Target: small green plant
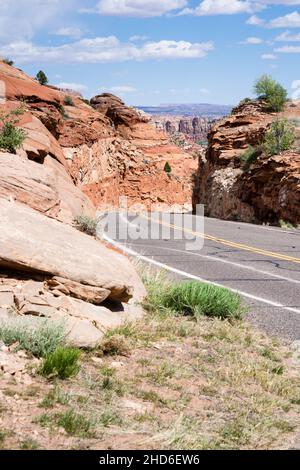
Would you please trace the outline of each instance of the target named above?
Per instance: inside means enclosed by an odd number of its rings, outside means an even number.
[[[21,106],[15,109],[8,112],[0,112],[0,149],[15,154],[18,149],[21,148],[26,138],[26,133],[23,129],[16,127],[20,120],[20,116],[26,111],[25,105],[21,105]]]
[[[172,169],[169,163],[170,162],[166,162],[165,167],[164,165],[164,170],[169,176],[172,172]]]
[[[279,154],[284,151],[289,149],[293,143],[294,139],[294,134],[291,126],[287,119],[278,119],[272,123],[270,128],[266,133],[264,142],[263,147],[266,154],[270,156]]]
[[[79,215],[74,218],[74,222],[79,230],[87,234],[92,236],[96,236],[97,232],[97,225],[98,223],[97,219],[91,217],[86,215]]]
[[[283,110],[284,106],[287,101],[287,90],[285,89],[269,75],[264,75],[256,81],[254,86],[254,90],[259,99],[264,100],[266,103],[267,110],[271,112],[279,112]]]
[[[3,61],[4,63],[10,66],[13,66],[14,65],[14,61],[8,58],[4,58]]]
[[[238,106],[242,106],[244,105],[252,102],[251,98],[245,97],[247,98],[245,98],[240,101]]]
[[[93,433],[94,422],[84,416],[74,412],[72,409],[66,412],[57,416],[58,418],[57,424],[63,428],[67,433],[72,436],[85,437],[92,437]]]
[[[48,83],[48,79],[45,73],[42,70],[38,72],[36,76],[36,80],[38,81],[40,85],[47,85]]]
[[[58,377],[63,380],[71,377],[77,375],[80,369],[78,362],[80,356],[80,352],[78,349],[66,347],[58,347],[55,351],[51,353],[46,356],[42,365],[40,369],[40,374],[46,377]]]
[[[241,159],[244,164],[243,168],[246,172],[250,167],[257,159],[262,153],[261,148],[254,148],[253,146],[249,146],[245,153],[241,156]]]
[[[8,347],[15,343],[18,343],[18,349],[27,351],[36,357],[44,357],[53,352],[59,345],[63,344],[65,336],[65,328],[63,324],[53,323],[46,320],[35,326],[28,318],[18,318],[0,322],[0,338]]]
[[[279,222],[278,221],[280,227],[284,229],[293,229],[295,228],[293,224],[289,222],[282,219],[280,219]]]
[[[59,387],[56,386],[47,394],[39,405],[40,409],[41,408],[49,409],[54,408],[55,404],[67,405],[69,402],[69,396],[65,394],[61,391]]]
[[[152,293],[148,299],[148,307],[158,310],[168,309],[176,313],[198,317],[202,316],[217,317],[222,319],[229,318],[239,318],[243,317],[244,309],[241,304],[241,300],[240,296],[225,288],[212,285],[196,281],[190,281],[192,282],[173,283],[161,289],[156,295]]]
[[[20,444],[20,449],[23,450],[37,450],[39,447],[39,443],[35,440],[31,438],[30,438],[23,440]]]
[[[61,115],[64,120],[66,120],[70,117],[69,116],[65,109],[63,105],[59,105],[58,108],[59,106],[59,110]]]
[[[66,97],[65,95],[64,104],[67,106],[74,106],[74,102],[72,97],[68,95]]]

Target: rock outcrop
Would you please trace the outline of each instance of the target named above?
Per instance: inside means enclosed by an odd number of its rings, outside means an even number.
[[[245,171],[241,158],[250,145],[254,147],[261,144],[270,125],[275,119],[282,117],[289,119],[294,126],[297,139],[300,130],[297,126],[299,121],[300,111],[300,103],[288,103],[283,113],[275,114],[265,112],[261,102],[253,101],[244,104],[234,109],[232,115],[218,122],[213,128],[209,136],[209,144],[205,159],[200,159],[198,184],[194,194],[194,204],[201,203],[205,205],[206,215],[219,218],[259,223],[276,223],[281,219],[294,224],[300,224],[300,154],[293,150],[284,152],[279,155],[269,157],[263,154]]]
[[[91,102],[103,120],[109,120],[110,124],[111,135],[100,138],[96,141],[79,146],[67,147],[63,141],[65,157],[71,162],[70,169],[73,179],[91,199],[97,207],[118,206],[120,196],[127,196],[129,205],[142,204],[148,209],[168,209],[172,207],[178,210],[189,210],[191,206],[191,198],[193,187],[193,177],[197,169],[197,161],[194,157],[170,142],[166,133],[159,131],[149,123],[149,117],[143,113],[128,107],[118,98],[109,94],[104,94],[93,98]],[[164,170],[167,161],[172,169],[172,173],[168,175]]]
[[[6,89],[0,105],[0,112],[6,113],[18,108],[21,102],[26,103],[26,108],[17,125],[26,131],[26,138],[21,149],[14,154],[0,151],[0,321],[12,321],[25,318],[34,326],[44,321],[63,322],[69,342],[80,347],[95,348],[108,328],[117,326],[128,319],[132,320],[142,314],[142,309],[138,304],[145,295],[145,290],[137,274],[127,258],[109,249],[101,242],[77,230],[73,225],[74,217],[80,215],[95,217],[96,209],[92,201],[82,190],[82,185],[75,172],[68,148],[93,148],[101,142],[115,138],[116,130],[110,118],[98,112],[74,94],[73,105],[65,106],[65,93],[54,88],[41,86],[21,71],[0,62],[0,78]],[[101,159],[102,155],[95,154],[91,160]]]

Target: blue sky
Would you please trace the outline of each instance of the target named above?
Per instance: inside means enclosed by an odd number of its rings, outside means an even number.
[[[290,94],[295,91],[300,77],[300,0],[78,0],[0,0],[0,56],[12,58],[18,66],[31,75],[43,68],[51,83],[80,90],[87,98],[107,90],[120,96],[130,105],[155,105],[163,103],[173,103],[204,102],[226,104],[234,104],[244,97],[251,96],[253,81],[263,73],[269,73],[286,86]]]

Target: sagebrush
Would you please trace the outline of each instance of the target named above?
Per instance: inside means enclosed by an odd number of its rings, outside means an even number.
[[[38,324],[34,324],[31,319],[27,319],[26,317],[14,318],[0,322],[0,339],[8,346],[17,343],[18,345],[17,349],[21,349],[26,351],[37,357],[45,357],[56,350],[58,346],[64,344],[65,334],[65,327],[63,323],[55,323],[45,320]]]

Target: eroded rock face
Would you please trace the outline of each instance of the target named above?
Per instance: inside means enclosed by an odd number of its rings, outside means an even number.
[[[205,160],[201,159],[199,166],[199,183],[194,195],[194,204],[200,203],[205,204],[206,214],[213,217],[250,222],[277,222],[280,218],[295,224],[300,223],[300,155],[292,151],[285,152],[280,155],[272,157],[261,155],[248,171],[243,170],[243,164],[241,157],[250,145],[255,147],[261,144],[270,125],[277,118],[284,117],[292,120],[300,117],[300,103],[288,104],[283,112],[278,114],[266,113],[263,109],[263,103],[257,102],[250,102],[234,109],[232,115],[218,122],[212,130],[209,136],[209,144]],[[295,129],[295,134],[299,133],[299,129]]]
[[[75,186],[70,177],[59,163],[50,157],[46,157],[43,165],[17,155],[0,152],[0,197],[8,199],[13,199],[27,205],[43,214],[57,219],[63,221],[71,223],[76,215],[83,213],[91,216],[95,216],[95,209],[89,199]]]

